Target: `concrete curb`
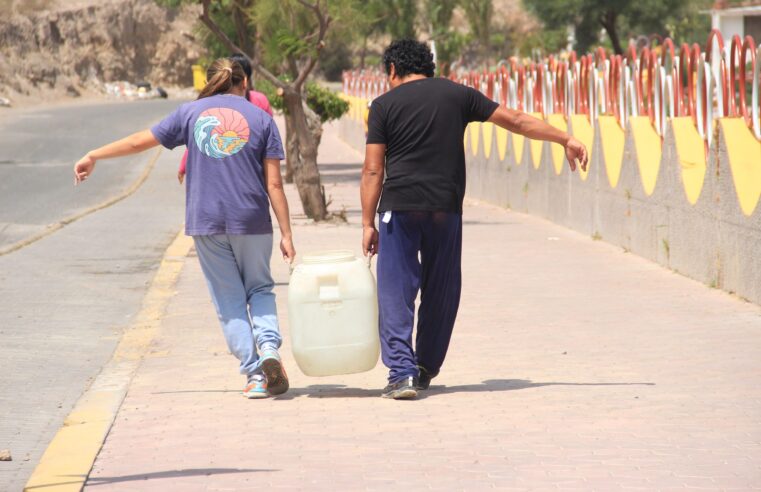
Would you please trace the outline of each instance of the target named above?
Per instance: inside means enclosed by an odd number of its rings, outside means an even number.
[[[27,483],[25,491],[42,490],[60,492],[78,491],[82,489],[125,396],[133,376],[139,366],[159,327],[162,316],[170,299],[174,293],[173,289],[192,245],[192,239],[180,232],[166,251],[156,274],[143,300],[142,307],[132,324],[124,333],[112,357],[79,400],[49,445]]]
[[[8,254],[23,248],[31,244],[52,234],[66,226],[86,216],[115,204],[134,194],[143,184],[151,173],[163,149],[160,147],[153,157],[144,168],[140,176],[127,188],[121,193],[99,204],[73,215],[53,224],[49,224],[45,230],[0,249],[0,256]]]

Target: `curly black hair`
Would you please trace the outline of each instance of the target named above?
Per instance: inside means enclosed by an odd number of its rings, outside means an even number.
[[[433,60],[433,55],[427,44],[411,39],[401,39],[393,42],[385,49],[383,56],[383,61],[387,75],[390,74],[390,68],[392,63],[395,67],[396,75],[401,78],[411,74],[419,74],[428,77],[433,77],[435,68],[435,64]]]

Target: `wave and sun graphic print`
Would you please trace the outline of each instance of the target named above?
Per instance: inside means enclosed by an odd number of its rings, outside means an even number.
[[[247,121],[239,112],[229,108],[210,108],[201,113],[194,126],[194,139],[199,149],[206,155],[213,158],[223,158],[234,155],[242,149],[248,141],[250,132]]]

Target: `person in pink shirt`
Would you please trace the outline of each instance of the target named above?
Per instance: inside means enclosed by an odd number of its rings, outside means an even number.
[[[272,109],[266,95],[260,92],[253,90],[251,81],[252,69],[248,58],[241,54],[237,53],[228,57],[231,61],[236,62],[242,67],[247,77],[249,85],[247,92],[247,98],[249,102],[263,110],[272,117],[273,113]],[[185,176],[188,153],[187,148],[182,157],[177,177],[180,184],[182,184]]]

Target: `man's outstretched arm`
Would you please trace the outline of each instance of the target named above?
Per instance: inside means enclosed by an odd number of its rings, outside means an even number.
[[[363,254],[368,255],[378,254],[378,232],[375,226],[375,216],[381,194],[384,176],[386,144],[367,144],[365,158],[362,173],[360,190],[362,209],[363,239]]]
[[[588,153],[585,145],[567,133],[560,130],[539,119],[521,111],[509,109],[500,106],[494,112],[488,121],[493,123],[514,133],[520,134],[532,139],[548,141],[562,145],[565,149],[566,154],[571,170],[576,171],[577,159],[580,163],[582,170],[586,170],[588,162]]]

